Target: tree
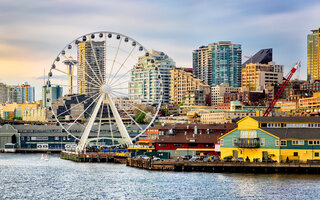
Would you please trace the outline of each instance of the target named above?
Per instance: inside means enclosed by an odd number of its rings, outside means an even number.
[[[135,117],[135,121],[139,124],[144,124],[145,123],[144,119],[145,121],[146,114],[142,112],[139,112]]]
[[[163,108],[161,112],[163,116],[168,116],[169,114],[169,110],[166,108],[164,108],[164,110]]]

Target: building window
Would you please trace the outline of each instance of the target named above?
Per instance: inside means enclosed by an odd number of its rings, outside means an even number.
[[[281,146],[287,146],[287,141],[285,139],[284,141],[280,141]]]
[[[180,144],[174,144],[175,147],[182,147],[184,145]]]
[[[237,142],[237,138],[233,138],[232,143],[234,147]]]
[[[317,157],[319,157],[319,152],[315,152],[314,156]]]
[[[320,145],[320,140],[312,140],[308,141],[308,144],[311,145]]]
[[[294,156],[298,156],[298,152],[294,152],[293,155]]]
[[[281,127],[286,127],[288,125],[285,123],[281,123]]]
[[[222,138],[220,141],[220,145],[223,146],[224,144],[224,140]]]
[[[158,144],[159,147],[167,147],[169,145],[165,144]]]
[[[292,145],[304,145],[304,141],[302,140],[293,140],[292,143]]]
[[[59,140],[59,136],[55,136],[55,140]]]
[[[261,138],[260,140],[260,144],[261,146],[265,146],[265,138]]]

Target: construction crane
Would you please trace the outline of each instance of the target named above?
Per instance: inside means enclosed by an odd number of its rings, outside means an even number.
[[[286,86],[292,77],[293,75],[300,66],[300,61],[298,61],[294,66],[286,77],[285,79],[286,79],[285,81],[280,88],[274,97],[266,110],[263,115],[264,117],[269,115],[269,114],[272,110],[276,103],[280,97]]]

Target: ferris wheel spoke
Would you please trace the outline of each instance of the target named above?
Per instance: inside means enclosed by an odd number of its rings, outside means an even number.
[[[89,100],[90,99],[91,99],[97,96],[98,95],[100,94],[98,93],[82,101],[78,104],[74,106],[73,106],[69,109],[61,113],[57,116],[57,118],[66,113],[67,112],[68,112],[73,109],[79,106],[79,105],[83,105],[81,104]]]
[[[113,134],[113,130],[111,121],[110,108],[109,106],[111,105],[107,104],[107,111],[109,122],[109,128],[112,140],[112,145],[114,145]]]
[[[121,94],[127,96],[129,95],[122,92],[112,90],[112,92],[110,93],[116,93]],[[115,95],[116,94],[114,94],[114,95]],[[119,95],[119,97],[120,97],[120,96]]]
[[[129,104],[140,111],[152,118],[153,118],[153,116],[139,108],[133,104],[128,101],[127,103]],[[115,93],[114,95],[120,98],[120,96],[117,96]],[[120,93],[119,91],[118,93]],[[115,91],[114,90],[114,92],[115,92]]]
[[[102,102],[101,105],[102,107],[100,112],[100,116],[98,129],[97,138],[99,138],[100,137],[101,125],[102,118],[104,109],[104,102]]]
[[[124,61],[118,69],[114,76],[113,77],[110,82],[110,86],[112,83],[112,82],[122,68],[128,59],[130,57],[136,46],[134,46]]]
[[[95,85],[99,87],[101,86],[99,85],[103,84],[97,81],[96,80],[96,79],[92,77],[83,69],[82,71],[85,75],[86,76],[91,80],[95,82],[96,83],[90,83]],[[89,82],[85,80],[81,80],[79,81],[84,81],[88,83],[89,83]],[[77,66],[79,68],[80,68],[78,64]]]
[[[95,99],[94,99],[86,109],[80,113],[80,114],[72,123],[67,129],[68,130],[75,124],[82,115],[84,116],[85,112],[86,113],[90,115],[90,120],[92,116],[91,114],[87,112],[90,107],[96,102],[97,102],[98,98],[99,100],[100,95]]]
[[[101,83],[97,82],[94,78],[87,74],[85,70],[82,70],[83,73],[91,79],[89,80],[92,80],[96,82],[98,84],[95,84],[96,86],[100,87]],[[69,59],[64,55],[63,55],[67,61],[68,60],[73,64],[71,65],[75,65],[78,69],[81,69],[77,62],[75,62],[71,59]],[[84,81],[88,83],[89,84],[93,85],[94,83],[90,83],[85,80],[80,80],[83,81]],[[68,73],[65,74],[69,75]]]
[[[98,62],[95,51],[94,46],[91,39],[88,41],[90,41],[91,49],[92,49],[96,64],[98,68],[100,77],[102,82],[104,82],[100,68],[99,62]]]
[[[114,81],[113,82],[113,83],[117,83],[119,81],[124,77],[130,72],[132,71],[130,70],[128,71],[120,77]],[[127,81],[123,82],[121,83],[124,83],[129,82]],[[118,83],[118,85],[119,85],[119,84]],[[112,86],[113,86],[113,85],[112,84]]]
[[[95,108],[94,106],[92,114],[88,122],[82,135],[79,143],[77,147],[77,152],[82,152],[85,148],[85,146],[87,142],[89,135],[92,129],[92,127],[95,121],[97,115],[99,111],[100,106],[104,98],[104,95],[102,94],[101,93],[97,99],[99,100],[96,103]]]
[[[143,130],[141,127],[132,117],[125,109],[120,109],[123,110],[126,114],[137,126],[140,130]]]
[[[63,71],[63,70],[58,69],[56,68],[51,69],[57,71],[66,75],[68,75],[68,73]]]
[[[115,105],[111,97],[108,93],[106,93],[106,97],[111,109],[112,113],[117,125],[119,131],[121,136],[127,144],[132,145],[132,141],[128,132],[126,128],[123,123],[123,122]]]
[[[104,80],[106,84],[106,80],[107,76],[106,78],[107,72],[107,34],[104,34],[104,42],[105,40],[104,45],[104,50],[105,48],[104,55],[104,74],[105,78]]]
[[[67,129],[68,130],[73,126],[82,115],[84,115],[84,113],[86,113],[89,108],[96,102],[97,102],[97,100],[102,96],[100,95],[95,99],[94,98],[93,102],[91,102],[91,104],[82,112],[81,113],[73,122]],[[93,116],[91,114],[90,120]]]
[[[109,74],[108,79],[106,83],[109,84],[110,77],[112,73],[115,62],[115,61],[117,58],[120,46],[122,40],[122,36],[119,41],[117,49],[113,62],[111,69]]]
[[[125,88],[112,88],[112,90],[119,89],[121,90],[126,89],[130,89],[127,87]]]
[[[121,82],[115,85],[111,85],[112,87],[116,87],[125,83],[128,83],[130,81],[124,81],[122,82]],[[116,83],[115,81],[114,84]]]
[[[102,84],[102,79],[101,81],[95,72],[90,64],[85,57],[83,53],[84,52],[81,52],[81,56],[84,58],[85,62],[89,67],[90,69],[96,77],[99,82],[99,84]],[[94,80],[93,78],[92,80]]]

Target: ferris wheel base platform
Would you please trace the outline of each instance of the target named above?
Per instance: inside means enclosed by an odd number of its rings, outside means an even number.
[[[60,153],[60,158],[63,159],[72,161],[77,162],[102,162],[100,163],[107,162],[116,163],[125,164],[127,159],[128,155],[127,153],[107,152],[98,152],[82,153],[78,153],[72,152],[64,151]]]

